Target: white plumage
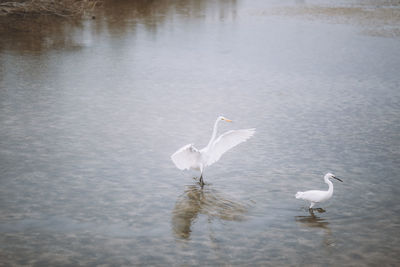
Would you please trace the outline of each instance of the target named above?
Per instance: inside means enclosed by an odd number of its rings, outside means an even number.
[[[177,151],[171,156],[172,161],[174,162],[177,168],[181,170],[190,169],[198,169],[198,163],[201,157],[201,154],[199,150],[195,148],[192,144],[188,144],[181,148]]]
[[[172,160],[178,169],[184,170],[187,169],[193,169],[201,171],[200,182],[203,185],[202,175],[205,167],[209,166],[218,161],[224,153],[239,144],[245,141],[255,134],[255,129],[232,130],[224,133],[217,138],[216,137],[219,122],[224,121],[231,122],[231,120],[224,118],[226,117],[219,116],[214,125],[212,136],[207,146],[200,150],[197,149],[191,144],[186,145],[175,152],[171,157]]]
[[[343,181],[330,173],[328,173],[324,176],[324,180],[328,185],[329,186],[328,191],[315,190],[311,190],[303,192],[297,192],[295,196],[298,199],[302,199],[311,202],[310,209],[317,203],[323,202],[331,198],[333,194],[333,185],[331,181],[328,179],[333,178],[341,182]]]

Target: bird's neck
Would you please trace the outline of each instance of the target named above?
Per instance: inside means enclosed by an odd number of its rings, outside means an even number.
[[[328,193],[331,194],[333,193],[333,186],[332,182],[328,179],[327,180],[326,178],[325,183],[327,183],[329,187],[328,189]]]
[[[209,148],[211,147],[216,137],[218,128],[218,124],[220,120],[218,119],[217,119],[214,124],[212,135],[210,140],[207,146]]]

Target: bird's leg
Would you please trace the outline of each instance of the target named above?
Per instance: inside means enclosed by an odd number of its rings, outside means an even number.
[[[312,217],[314,217],[315,216],[312,208],[309,208],[309,212]]]
[[[203,176],[202,178],[204,167],[203,169],[203,165],[201,163],[200,169],[201,175],[200,176],[199,183],[201,187],[202,189],[204,185]]]
[[[204,185],[204,183],[203,178],[201,173],[200,179],[199,182],[199,183],[201,187],[202,189]]]

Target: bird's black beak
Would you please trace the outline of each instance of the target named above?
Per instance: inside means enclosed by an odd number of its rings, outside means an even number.
[[[332,176],[333,178],[341,182],[343,182],[343,181],[335,176]]]

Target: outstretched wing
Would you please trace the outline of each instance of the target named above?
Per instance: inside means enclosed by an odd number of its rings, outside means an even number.
[[[229,150],[239,144],[245,141],[254,135],[256,129],[244,129],[240,130],[232,130],[220,135],[217,139],[213,144],[211,148],[208,152],[208,159],[207,164],[208,166],[214,163],[219,160],[222,155]]]
[[[192,144],[188,144],[181,148],[172,155],[171,158],[174,163],[178,169],[184,170],[185,169],[196,168],[198,164],[197,164],[200,159],[200,153]]]

